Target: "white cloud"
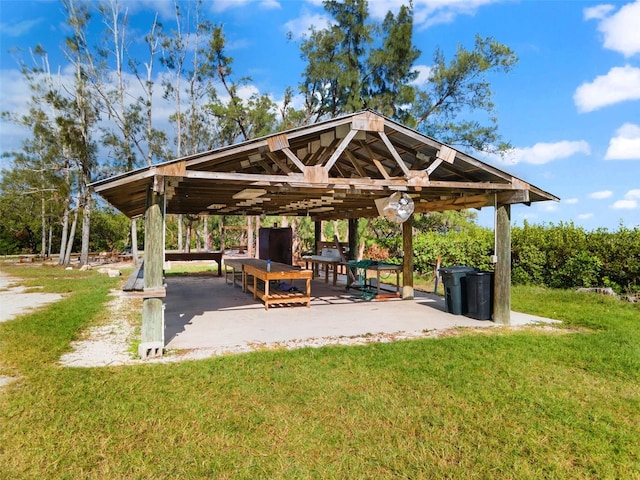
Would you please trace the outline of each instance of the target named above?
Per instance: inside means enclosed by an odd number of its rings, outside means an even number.
[[[500,0],[441,0],[437,1],[429,0],[414,0],[414,23],[419,28],[427,28],[439,24],[451,23],[458,15],[474,15],[478,9],[482,6],[495,3]],[[371,5],[376,4],[377,8],[381,11],[388,7],[389,1],[376,1],[369,4]],[[409,3],[395,0],[393,4],[404,3]]]
[[[590,155],[591,151],[589,144],[583,140],[578,141],[563,141],[552,143],[545,143],[543,142],[537,143],[531,147],[516,148],[507,153],[502,163],[526,163],[540,165],[556,160],[566,158],[580,153]]]
[[[131,14],[132,13],[140,12],[149,10],[158,12],[160,17],[165,20],[174,20],[176,16],[174,2],[170,1],[156,0],[119,0],[119,4]]]
[[[640,99],[640,68],[627,65],[623,67],[613,67],[606,75],[598,76],[592,83],[584,83],[577,88],[574,94],[574,102],[580,112],[588,112],[620,102]]]
[[[265,9],[280,9],[281,5],[278,1],[274,0],[262,0],[264,1],[260,2],[260,6]]]
[[[579,199],[577,198],[569,198],[565,200],[563,200],[563,203],[570,204],[575,204],[579,203]]]
[[[609,15],[615,8],[611,5],[599,5],[595,7],[588,8],[584,10],[584,18],[588,20],[593,18],[599,20],[598,29],[604,36],[604,40],[603,44],[605,48],[621,53],[626,57],[630,57],[636,54],[640,53],[640,36],[638,33],[638,27],[640,16],[640,0],[624,5],[616,13]]]
[[[603,5],[598,5],[594,7],[585,8],[583,12],[584,18],[586,20],[596,19],[600,20],[606,17],[609,13],[615,9],[614,5],[605,4],[601,4]]]
[[[640,160],[640,125],[629,123],[625,123],[616,131],[616,136],[610,139],[609,146],[605,155],[605,160]]]
[[[583,214],[580,214],[576,217],[581,220],[586,220],[592,218],[593,218],[594,215],[591,213],[587,213]]]
[[[610,198],[613,194],[613,192],[609,190],[604,190],[606,191],[597,191],[592,193],[588,195],[589,198],[598,200]]]
[[[629,210],[634,209],[638,207],[638,202],[635,200],[619,200],[613,203],[612,208],[614,209]]]
[[[285,23],[285,27],[286,31],[291,33],[293,39],[297,40],[303,38],[308,32],[310,27],[313,27],[317,30],[324,29],[330,25],[330,20],[328,16],[321,14],[313,14],[306,12],[299,17]]]
[[[432,71],[432,67],[424,65],[417,65],[413,67],[418,73],[417,78],[411,83],[414,85],[419,85],[417,86],[425,85],[429,80]]]
[[[634,189],[632,190],[631,190],[626,193],[624,198],[628,200],[640,200],[640,189]]]
[[[413,0],[414,20],[415,27],[423,29],[437,24],[450,23],[459,15],[473,15],[482,6],[494,3],[502,0]],[[410,4],[408,0],[374,0],[369,2],[369,9],[371,17],[377,20],[383,19],[389,11],[397,13],[401,6]]]
[[[0,103],[2,111],[7,111],[18,114],[26,114],[28,110],[27,102],[31,96],[31,92],[29,86],[20,71],[15,69],[8,69],[6,70],[0,70],[0,84],[3,88],[0,88]]]
[[[413,4],[413,21],[416,28],[423,29],[439,24],[452,23],[458,15],[474,15],[479,8],[485,5],[502,2],[502,0],[414,0],[371,0],[369,4],[369,13],[372,19],[380,21],[390,12],[396,14],[403,5]],[[307,33],[308,27],[313,25],[318,29],[326,28],[328,21],[324,15],[306,14],[296,19],[286,23],[286,30],[292,33],[293,38],[298,39]],[[236,2],[241,5],[249,0],[222,0],[225,9]],[[306,3],[314,7],[322,7],[322,0],[306,0]]]
[[[558,208],[557,204],[553,203],[543,203],[540,207],[541,210],[545,212],[553,212],[558,210]]]
[[[12,37],[20,37],[33,31],[35,27],[47,20],[41,17],[31,20],[26,20],[19,22],[8,24],[10,23],[0,23],[0,33],[7,36]]]
[[[215,12],[220,12],[234,8],[243,7],[248,4],[252,0],[218,0],[210,3],[211,10]]]
[[[262,0],[255,2],[252,0],[218,0],[211,2],[209,2],[211,7],[211,11],[216,12],[222,12],[234,8],[239,8],[244,7],[251,3],[257,4],[260,8],[267,9],[280,9],[281,7],[279,1],[275,0]],[[207,3],[205,1],[205,6]]]
[[[632,189],[625,194],[624,199],[614,202],[611,206],[611,208],[619,210],[632,210],[638,208],[640,205],[640,189]]]

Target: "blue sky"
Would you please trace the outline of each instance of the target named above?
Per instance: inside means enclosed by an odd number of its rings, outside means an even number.
[[[560,197],[561,201],[513,207],[512,214],[514,224],[570,222],[590,230],[602,227],[615,231],[621,221],[627,227],[640,226],[640,0],[633,2],[450,0],[414,0],[415,21],[414,42],[422,52],[415,68],[427,76],[435,46],[450,55],[459,44],[472,49],[475,35],[490,36],[514,49],[520,60],[512,72],[491,77],[502,136],[513,144],[514,151],[504,159],[478,156],[482,159]],[[319,0],[233,0],[206,2],[208,19],[223,24],[236,73],[253,77],[248,92],[268,93],[279,102],[286,86],[297,87],[303,67],[296,41],[312,24],[319,28],[328,22]],[[59,48],[65,35],[63,7],[57,0],[44,2],[0,0],[0,110],[23,111],[29,95],[10,49],[17,47],[27,50],[40,42],[49,51],[52,69],[66,68]],[[130,11],[132,32],[144,35],[156,10],[166,27],[172,28],[172,1],[120,0]],[[15,149],[27,133],[4,121],[0,125],[0,151]],[[402,0],[369,1],[372,17],[381,19],[388,9],[397,10]],[[493,216],[492,208],[479,212],[479,223],[491,227]],[[286,39],[289,31],[295,40]]]

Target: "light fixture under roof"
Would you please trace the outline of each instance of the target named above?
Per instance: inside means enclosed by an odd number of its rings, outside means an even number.
[[[380,198],[375,200],[376,206],[380,215],[389,220],[395,223],[402,223],[408,219],[414,211],[414,200],[407,194],[399,191],[394,193],[389,197]]]
[[[207,209],[216,210],[226,207],[226,204],[213,203],[208,206]]]
[[[267,190],[261,189],[245,189],[240,191],[232,196],[233,199],[241,199],[243,200],[256,198],[261,196],[267,193]]]

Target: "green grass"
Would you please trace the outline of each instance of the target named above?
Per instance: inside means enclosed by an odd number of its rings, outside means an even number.
[[[54,363],[77,330],[98,318],[111,281],[90,273],[69,280],[73,292],[56,307],[0,326],[2,367],[18,371],[22,379],[0,392],[0,478],[270,478],[533,478],[640,478],[640,307],[601,296],[534,288],[513,288],[513,308],[564,320],[566,324],[549,332],[534,329],[482,331],[442,338],[362,346],[258,352],[191,362],[91,369],[63,368]],[[94,304],[80,319],[73,313],[82,302],[81,297]]]

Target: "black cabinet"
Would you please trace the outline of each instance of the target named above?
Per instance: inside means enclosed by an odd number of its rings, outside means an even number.
[[[259,257],[260,259],[292,265],[292,231],[291,227],[283,227],[279,228],[259,228]]]

